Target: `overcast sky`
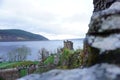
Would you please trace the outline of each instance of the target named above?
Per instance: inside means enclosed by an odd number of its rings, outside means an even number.
[[[85,33],[87,32],[88,28],[89,21],[93,10],[92,0],[0,0],[0,29],[20,29],[24,30],[38,34],[40,34],[52,40],[53,39],[59,39],[74,38],[78,38],[85,37]]]

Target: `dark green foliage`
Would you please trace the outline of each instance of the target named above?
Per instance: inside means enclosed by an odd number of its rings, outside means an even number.
[[[73,53],[73,51],[66,49],[64,49],[60,56],[60,58],[59,65],[62,66],[68,66],[69,63],[69,59],[70,57]]]
[[[25,69],[21,70],[20,71],[20,77],[24,77],[23,76],[27,75],[27,70]]]
[[[81,63],[81,58],[80,53],[81,55],[82,51],[81,49],[77,49],[76,51],[72,51],[72,50],[65,49],[60,57],[60,65],[62,68],[73,69],[71,68],[76,68],[80,67]]]
[[[53,69],[57,68],[58,69],[70,69],[77,68],[81,66],[81,55],[79,55],[83,52],[82,51],[81,49],[78,49],[74,51],[74,50],[65,49],[58,55],[59,57],[58,56],[59,60],[58,64],[55,64],[54,62],[55,58],[53,57],[57,55],[55,54],[54,54],[48,57],[45,61],[40,63],[39,68],[37,71],[37,72],[42,73],[50,70]]]
[[[74,68],[80,67],[81,63],[81,59],[80,52],[83,50],[78,49],[80,50],[77,50],[73,53],[75,54],[73,54],[69,57],[69,61],[68,68],[71,68],[69,69]]]
[[[1,77],[0,78],[0,79],[1,80],[6,80]]]

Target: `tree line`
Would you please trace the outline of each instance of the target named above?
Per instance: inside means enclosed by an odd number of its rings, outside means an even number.
[[[21,61],[25,61],[27,57],[27,56],[31,54],[31,52],[30,48],[23,45],[23,46],[17,48],[9,52],[8,53],[7,57],[9,62]]]

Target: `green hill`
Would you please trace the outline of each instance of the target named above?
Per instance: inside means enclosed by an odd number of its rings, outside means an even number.
[[[0,30],[0,41],[37,41],[44,40],[48,40],[48,39],[41,35],[35,34],[25,31],[17,29],[6,29],[4,30]]]

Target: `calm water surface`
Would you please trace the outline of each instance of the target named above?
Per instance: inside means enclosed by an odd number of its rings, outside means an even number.
[[[31,55],[27,57],[29,58],[26,59],[31,60],[38,60],[39,59],[38,52],[41,48],[44,48],[53,53],[56,52],[57,47],[58,48],[62,48],[64,44],[63,45],[63,40],[52,40],[50,41],[32,41],[18,42],[0,42],[0,57],[4,58],[6,61],[7,57],[7,54],[11,51],[15,49],[24,45],[24,46],[29,47],[31,51]],[[82,50],[83,44],[83,39],[78,39],[80,40],[69,40],[73,42],[73,46],[75,50],[76,49],[81,48]]]

